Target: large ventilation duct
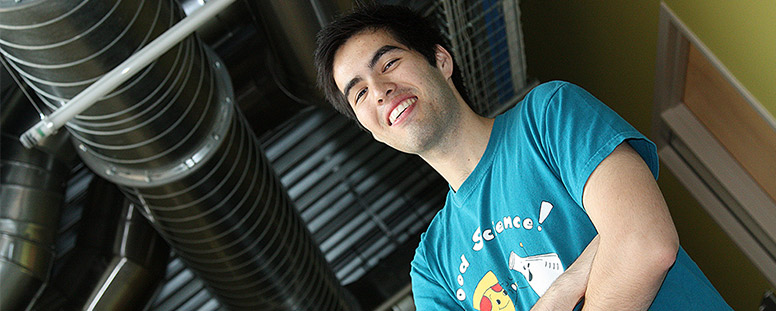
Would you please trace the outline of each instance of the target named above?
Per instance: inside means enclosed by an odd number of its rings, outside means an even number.
[[[141,310],[147,305],[159,283],[163,278],[169,252],[168,247],[141,214],[136,206],[125,199],[121,209],[122,213],[113,244],[113,257],[80,310]]]
[[[85,163],[99,175],[117,184],[142,207],[154,226],[184,261],[203,279],[224,305],[232,309],[271,310],[345,310],[350,308],[344,300],[343,291],[273,173],[246,122],[235,109],[230,82],[222,64],[192,35],[69,123],[67,127],[76,140],[77,151]],[[180,19],[183,14],[174,1],[0,1],[0,52],[38,94],[49,110],[58,107]]]
[[[305,0],[246,0],[253,16],[260,16],[261,20],[255,20],[259,27],[265,29],[272,44],[274,59],[267,63],[271,65],[277,64],[281,65],[283,70],[273,70],[273,77],[280,87],[297,95],[289,95],[293,98],[298,98],[299,94],[303,94],[303,99],[309,102],[325,103],[319,91],[315,88],[316,80],[316,72],[312,56],[315,50],[316,36],[320,29],[329,23],[332,16],[339,10],[333,1]],[[280,73],[285,73],[284,77],[279,77]]]
[[[57,231],[61,207],[64,200],[65,187],[74,155],[72,148],[67,142],[67,134],[60,134],[49,138],[35,149],[25,149],[17,136],[38,121],[38,116],[18,89],[9,92],[1,99],[0,124],[2,124],[2,138],[0,138],[0,281],[2,285],[0,296],[0,310],[20,310],[25,308],[46,281],[54,258],[53,245]]]
[[[84,160],[94,169],[99,168],[100,173],[121,174],[124,179],[141,181],[180,168],[182,155],[190,158],[202,149],[211,133],[221,129],[216,127],[219,115],[228,118],[229,108],[217,94],[210,64],[197,40],[191,36],[164,55],[68,124],[68,129],[79,142]],[[44,110],[56,109],[147,43],[159,35],[181,18],[181,14],[173,1],[104,1],[38,1],[4,2],[7,7],[0,9],[0,46],[9,63],[38,94],[45,104]]]
[[[115,185],[100,178],[94,178],[89,187],[87,200],[80,221],[80,226],[75,247],[68,253],[61,267],[54,274],[40,296],[29,310],[143,310],[148,303],[158,284],[163,278],[169,252],[167,245],[133,205],[129,203]]]

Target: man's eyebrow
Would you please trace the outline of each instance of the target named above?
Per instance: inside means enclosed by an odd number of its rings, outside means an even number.
[[[363,79],[359,76],[356,77],[350,80],[344,89],[344,94],[346,98],[349,96],[350,89],[356,84],[362,80]]]
[[[402,48],[396,46],[388,45],[384,45],[375,52],[368,65],[369,69],[372,70],[376,64],[379,59],[385,54],[393,50],[402,49]],[[363,79],[358,76],[349,81],[344,90],[344,94],[346,98],[347,98],[352,87]]]
[[[390,45],[384,45],[374,53],[372,58],[369,63],[369,70],[373,69],[378,60],[386,53],[396,49],[402,49],[398,47]]]

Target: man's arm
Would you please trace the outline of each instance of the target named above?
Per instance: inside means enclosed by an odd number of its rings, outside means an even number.
[[[553,310],[572,310],[585,294],[589,276],[593,260],[599,245],[599,238],[597,235],[568,269],[556,279],[544,294],[531,309],[532,311]]]
[[[622,143],[606,158],[601,162],[588,179],[583,191],[583,205],[597,230],[600,238],[600,243],[593,260],[585,297],[585,310],[646,310],[651,304],[667,272],[674,263],[679,246],[677,233],[661,193],[649,169],[637,152],[626,143]]]

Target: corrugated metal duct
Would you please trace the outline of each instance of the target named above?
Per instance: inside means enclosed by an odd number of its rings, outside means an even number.
[[[130,204],[117,187],[101,178],[90,178],[91,182],[80,221],[76,243],[74,249],[58,248],[58,251],[65,253],[58,269],[52,272],[52,276],[39,298],[34,302],[29,310],[143,310],[163,277],[169,252],[167,245],[134,206]],[[63,219],[64,225],[70,222]],[[62,213],[67,213],[68,206]],[[67,233],[62,233],[62,239]]]
[[[292,98],[310,104],[327,105],[322,95],[315,86],[317,76],[312,56],[316,46],[316,36],[319,30],[330,22],[330,17],[334,16],[336,11],[344,8],[338,7],[335,1],[303,0],[245,0],[257,27],[264,30],[271,43],[270,47],[273,57],[269,64],[284,68],[276,71],[280,77],[273,77],[280,88]],[[260,16],[259,21],[254,18]]]
[[[80,310],[140,310],[144,308],[152,297],[158,284],[163,278],[169,253],[169,249],[166,244],[141,214],[135,205],[124,199],[122,204],[118,227],[113,240],[113,256]]]
[[[0,281],[2,285],[0,296],[0,310],[20,310],[25,308],[46,281],[54,258],[53,244],[56,236],[61,208],[64,198],[66,181],[74,158],[72,148],[67,141],[67,134],[63,133],[49,138],[35,149],[25,149],[17,138],[19,134],[39,120],[37,115],[18,89],[3,95],[0,113],[0,124],[2,124],[2,138],[0,138]]]
[[[231,85],[222,64],[192,35],[67,125],[68,129],[77,140],[77,150],[83,161],[99,175],[122,186],[124,191],[144,208],[147,217],[188,266],[205,281],[223,304],[232,309],[263,310],[349,310],[340,286],[270,168],[254,136],[233,106]],[[69,99],[182,17],[183,13],[173,1],[34,1],[0,2],[0,51],[51,110]]]

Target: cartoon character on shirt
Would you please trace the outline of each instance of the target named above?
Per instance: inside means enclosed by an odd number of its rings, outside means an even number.
[[[511,252],[509,260],[509,269],[520,272],[525,278],[531,288],[535,291],[537,295],[542,296],[550,286],[564,271],[561,261],[557,254],[553,253],[525,257],[521,257],[514,252]]]
[[[512,299],[507,294],[506,290],[503,289],[495,275],[492,271],[488,271],[475,288],[473,299],[473,308],[480,311],[514,311],[516,310]]]

